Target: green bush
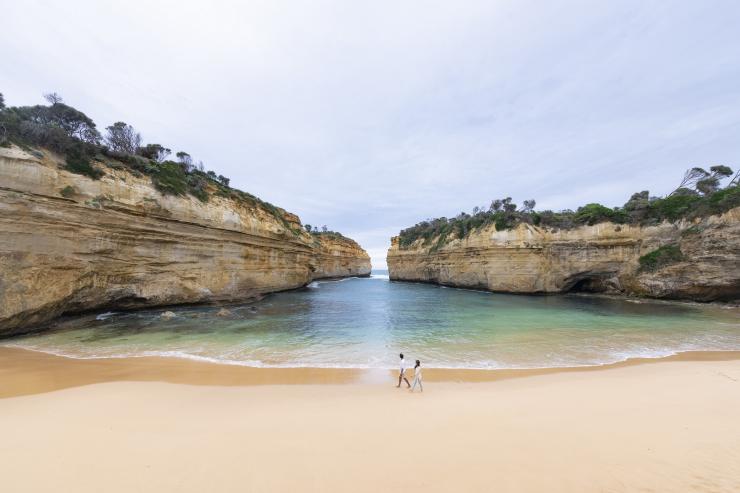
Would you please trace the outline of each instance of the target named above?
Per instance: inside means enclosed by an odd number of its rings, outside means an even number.
[[[68,185],[66,186],[60,190],[60,194],[62,197],[69,198],[73,196],[76,192],[75,188],[71,186]]]
[[[723,213],[733,208],[740,206],[740,186],[734,186],[719,190],[709,196],[706,200],[708,212],[711,214]]]
[[[663,220],[674,221],[678,220],[687,215],[702,199],[699,195],[685,194],[674,195],[659,199],[652,202],[649,207],[648,217],[654,218],[659,222]]]
[[[683,259],[683,255],[678,245],[673,244],[662,246],[655,250],[639,258],[639,270],[642,272],[650,272],[658,270],[666,266],[680,261]]]
[[[495,227],[497,231],[502,231],[506,230],[511,229],[514,225],[513,221],[509,221],[507,217],[501,214],[495,221]]]
[[[576,212],[574,219],[576,223],[592,225],[603,222],[607,222],[622,223],[626,222],[628,218],[624,211],[612,209],[597,203],[591,203],[579,208]]]
[[[65,169],[71,172],[87,176],[95,180],[100,179],[104,174],[103,172],[92,165],[82,146],[74,145],[66,151],[66,164]]]
[[[172,195],[181,196],[186,194],[188,190],[188,186],[187,177],[181,165],[171,161],[165,161],[159,165],[151,176],[152,181],[156,188],[164,195]]]

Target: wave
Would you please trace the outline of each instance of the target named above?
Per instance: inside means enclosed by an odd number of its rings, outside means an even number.
[[[144,358],[173,358],[214,364],[271,369],[284,369],[299,368],[377,370],[396,370],[398,366],[378,364],[321,363],[308,361],[296,361],[280,363],[268,363],[260,360],[246,359],[237,359],[188,353],[180,350],[148,350],[139,352],[108,354],[75,354],[56,348],[42,348],[17,344],[0,344],[0,347],[9,347],[47,354],[77,360],[90,360]],[[740,351],[740,347],[717,349],[719,348],[696,347],[692,348],[670,349],[666,348],[649,350],[645,349],[611,352],[601,361],[582,362],[562,360],[546,365],[528,365],[506,364],[494,360],[472,361],[462,364],[447,362],[425,362],[424,367],[429,369],[493,371],[498,370],[542,370],[564,368],[586,368],[601,367],[637,359],[660,359],[688,352],[713,351],[725,350],[730,351]],[[409,360],[415,359],[412,355]]]
[[[95,317],[96,320],[101,321],[106,320],[112,316],[117,314],[117,312],[106,312],[101,314],[100,314]]]

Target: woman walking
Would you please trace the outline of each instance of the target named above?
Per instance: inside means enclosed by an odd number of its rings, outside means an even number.
[[[414,379],[413,384],[409,392],[413,392],[418,383],[421,392],[423,392],[422,377],[422,371],[420,361],[418,358],[415,362],[414,373]]]

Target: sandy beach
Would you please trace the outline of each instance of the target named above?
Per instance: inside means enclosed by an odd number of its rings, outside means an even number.
[[[633,362],[601,369],[536,372],[430,372],[424,394],[411,394],[393,387],[393,375],[386,371],[372,372],[333,370],[272,370],[241,368],[159,359],[78,361],[13,349],[1,349],[0,368],[4,398],[0,399],[0,430],[3,491],[122,491],[586,491],[740,491],[740,362],[737,353],[694,353],[649,363]]]

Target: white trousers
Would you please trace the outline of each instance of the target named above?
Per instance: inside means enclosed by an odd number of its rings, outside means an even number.
[[[420,389],[423,393],[423,388],[421,379],[417,377],[415,377],[412,386],[411,391],[413,392],[418,384],[420,388]]]

